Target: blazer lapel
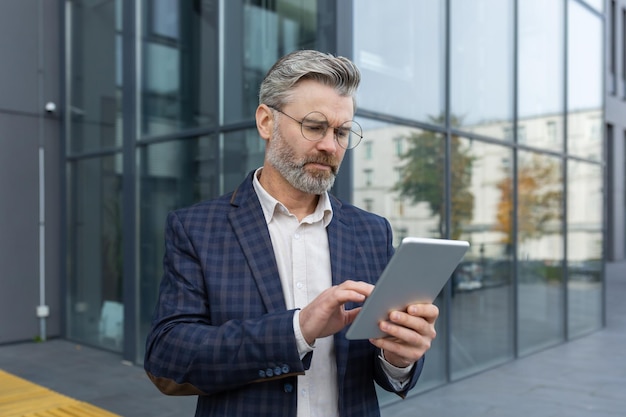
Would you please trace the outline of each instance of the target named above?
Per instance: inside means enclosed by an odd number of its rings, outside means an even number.
[[[327,228],[331,261],[332,284],[337,285],[348,279],[354,279],[355,267],[354,260],[356,259],[356,255],[358,244],[355,240],[350,219],[344,218],[341,208],[341,203],[333,197],[331,197],[331,204],[333,208],[333,219]]]
[[[250,267],[265,306],[268,312],[286,310],[282,287],[267,225],[257,196],[252,185],[252,172],[233,194],[231,201],[233,208],[229,214],[229,220]]]
[[[341,209],[341,202],[335,198],[331,196],[331,202],[333,209],[333,219],[327,228],[329,242],[331,262],[332,280],[333,285],[337,285],[348,279],[358,279],[355,275],[356,268],[355,261],[358,258],[357,253],[359,245],[354,236],[353,227],[349,218],[345,218]],[[349,342],[345,337],[346,328],[338,333],[334,336],[337,368],[337,375],[340,387],[342,386],[341,382],[345,377],[349,346]],[[346,308],[353,308],[349,304]]]

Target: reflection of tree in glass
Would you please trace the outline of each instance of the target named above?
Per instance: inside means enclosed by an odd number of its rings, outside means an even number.
[[[518,235],[520,241],[538,237],[550,232],[546,227],[549,222],[561,220],[562,192],[560,187],[561,179],[561,171],[557,161],[548,159],[537,154],[533,154],[530,158],[520,161],[518,172]],[[498,204],[496,230],[504,233],[503,242],[509,246],[513,243],[512,230],[513,194],[511,176],[508,175],[496,184],[501,193],[500,200]]]
[[[439,224],[439,236],[445,236],[445,207],[444,196],[445,142],[440,134],[433,132],[426,131],[421,133],[412,133],[406,137],[409,149],[399,157],[404,163],[400,170],[400,179],[393,189],[399,192],[400,196],[409,199],[413,205],[422,202],[428,203],[432,215],[438,216]],[[464,224],[468,223],[473,219],[474,195],[470,190],[472,174],[472,167],[474,159],[467,148],[462,146],[462,140],[454,134],[451,139],[451,152],[452,156],[451,171],[451,183],[452,191],[451,238],[458,239],[462,233]],[[431,118],[434,123],[441,124],[443,118]],[[458,121],[454,118],[453,125],[458,125]]]

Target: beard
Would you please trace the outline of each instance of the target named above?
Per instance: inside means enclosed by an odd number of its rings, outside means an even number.
[[[268,146],[266,158],[269,163],[295,188],[305,193],[318,195],[327,192],[333,186],[336,176],[339,171],[340,163],[335,157],[325,154],[320,154],[312,156],[305,156],[299,159],[297,157],[294,150],[282,136],[278,131],[278,126],[275,126],[273,131],[272,140]],[[330,167],[331,171],[319,170],[307,170],[306,165],[310,163],[316,163],[326,165]]]

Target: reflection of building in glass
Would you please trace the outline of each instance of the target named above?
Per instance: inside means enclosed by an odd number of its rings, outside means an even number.
[[[354,149],[354,202],[388,218],[395,229],[403,230],[410,235],[439,237],[439,215],[429,208],[428,195],[414,204],[397,189],[402,169],[407,162],[402,156],[409,148],[407,137],[420,134],[424,132],[409,127],[386,126],[365,130],[365,147]],[[504,204],[509,204],[512,210],[513,174],[512,154],[499,146],[478,146],[473,140],[464,140],[462,148],[473,158],[469,193],[475,197],[471,221],[463,224],[460,238],[468,240],[491,256],[502,256],[500,245],[504,243],[513,244],[512,236],[503,237],[502,233],[512,234],[512,213],[507,225],[498,225],[497,210]],[[562,164],[560,158],[542,158],[538,162],[536,153],[520,153],[517,172],[519,199],[531,198],[542,204],[528,213],[520,212],[530,217],[517,222],[523,226],[518,235],[523,256],[529,259],[545,259],[550,249],[561,245],[558,241],[562,234],[562,179]],[[602,213],[600,208],[601,189],[596,165],[583,164],[574,172],[568,172],[572,195],[589,197],[581,199],[580,204],[569,204],[568,217],[578,221],[569,223],[570,233],[578,235],[571,242],[574,255],[578,248],[587,246],[586,242],[590,237],[584,231],[594,234],[595,248],[600,248]],[[562,143],[564,129],[561,116],[546,116],[519,120],[517,140],[522,144],[529,140],[536,149],[552,148],[554,143]],[[600,124],[601,110],[573,112],[568,115],[568,137],[575,146],[578,154],[586,152],[590,158],[596,157],[600,139],[596,133]],[[494,123],[468,127],[468,133],[486,137],[497,136],[502,124]],[[441,174],[429,171],[423,179],[425,183]],[[441,188],[440,198],[444,198],[443,178],[438,178]],[[505,181],[511,181],[510,187],[502,188]],[[432,156],[443,159],[443,152]],[[581,257],[588,252],[582,249]],[[515,138],[504,136],[511,141]]]
[[[434,236],[437,232],[438,219],[433,218],[426,203],[414,205],[408,204],[393,189],[399,181],[399,173],[398,169],[401,165],[400,150],[405,146],[404,138],[416,130],[405,127],[397,126],[389,126],[364,131],[364,146],[360,146],[354,149],[353,167],[354,177],[353,195],[354,204],[363,207],[368,206],[370,211],[380,214],[389,219],[394,229],[396,244],[400,241],[397,231],[405,230],[407,235],[418,236]],[[374,159],[368,156],[375,155]]]

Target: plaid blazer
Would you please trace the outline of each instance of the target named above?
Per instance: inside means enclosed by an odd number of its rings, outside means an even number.
[[[253,188],[251,173],[235,192],[168,214],[165,239],[164,273],[151,329],[147,339],[144,366],[151,380],[162,392],[172,395],[198,395],[196,416],[292,417],[296,415],[297,375],[304,373],[310,364],[311,352],[301,361],[297,350],[292,322],[294,311],[286,308],[270,237],[259,201]],[[333,285],[351,279],[375,282],[393,253],[391,227],[386,219],[331,198],[333,218],[327,229],[329,240]],[[340,413],[342,417],[359,417],[380,416],[374,381],[384,389],[394,391],[379,365],[377,349],[366,340],[347,341],[344,330],[334,336],[335,342]],[[403,397],[415,384],[423,366],[423,359],[416,366],[406,390],[397,394]]]

